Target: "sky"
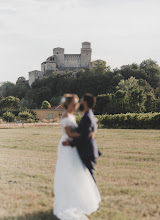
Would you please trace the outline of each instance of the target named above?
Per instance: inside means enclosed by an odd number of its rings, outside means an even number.
[[[139,64],[145,59],[151,58],[160,64],[160,0],[69,0],[0,0],[0,82],[10,81],[15,83],[18,77],[23,76],[28,80],[28,72],[34,70],[40,70],[40,64],[53,54],[53,48],[57,47],[61,47],[65,48],[65,53],[80,53],[81,44],[84,40],[91,42],[93,52],[92,55],[92,60],[101,59],[105,60],[112,69],[135,62]]]

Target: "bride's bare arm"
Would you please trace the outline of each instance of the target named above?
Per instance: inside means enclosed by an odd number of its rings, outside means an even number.
[[[72,127],[68,126],[69,127],[65,127],[66,135],[67,133],[68,137],[73,138],[79,137],[81,135],[79,133],[75,132],[73,132]]]

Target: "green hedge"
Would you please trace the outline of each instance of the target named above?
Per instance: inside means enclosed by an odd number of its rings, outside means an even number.
[[[99,123],[102,127],[109,128],[126,128],[131,129],[129,128],[136,129],[160,129],[160,113],[126,113],[128,114],[124,114],[106,115],[99,115],[95,116],[98,118]]]
[[[98,119],[98,124],[99,128],[117,128],[136,129],[160,129],[160,113],[127,113],[125,114],[106,115],[96,115],[96,116]],[[78,124],[82,116],[77,116],[76,119]]]

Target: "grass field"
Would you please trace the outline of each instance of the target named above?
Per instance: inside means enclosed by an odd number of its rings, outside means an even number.
[[[99,160],[96,169],[96,176],[97,182],[102,198],[100,210],[90,216],[90,220],[138,220],[143,219],[152,220],[156,220],[160,219],[160,130],[124,130],[102,129],[98,131],[97,139],[99,147],[103,155]],[[53,183],[57,152],[57,146],[61,133],[59,125],[50,127],[45,127],[9,129],[0,129],[0,220],[10,220],[14,219],[21,220],[43,220],[56,220],[56,217],[52,215],[53,203],[54,198],[53,193]]]

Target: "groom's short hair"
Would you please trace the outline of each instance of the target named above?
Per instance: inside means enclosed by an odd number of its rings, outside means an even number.
[[[85,93],[83,97],[84,101],[86,101],[89,108],[93,108],[95,106],[96,102],[96,98],[93,94],[87,93],[86,94]]]

